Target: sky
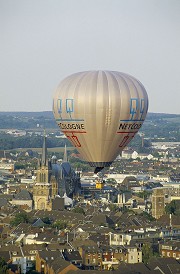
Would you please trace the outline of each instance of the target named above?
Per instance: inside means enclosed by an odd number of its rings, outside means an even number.
[[[46,0],[0,0],[0,111],[47,111],[52,110],[52,102],[55,89],[66,76],[80,71],[95,70],[111,70],[127,73],[138,79],[146,88],[149,98],[149,112],[180,114],[180,0],[174,0]]]

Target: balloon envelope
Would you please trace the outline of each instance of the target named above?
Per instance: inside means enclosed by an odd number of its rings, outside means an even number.
[[[124,73],[112,71],[89,71],[85,72],[81,72],[71,75],[63,80],[57,88],[53,100],[53,112],[57,123],[60,129],[67,137],[85,160],[92,166],[97,167],[97,171],[106,166],[110,166],[113,161],[117,156],[132,139],[141,127],[146,115],[148,107],[148,97],[145,89],[139,81],[133,77]]]

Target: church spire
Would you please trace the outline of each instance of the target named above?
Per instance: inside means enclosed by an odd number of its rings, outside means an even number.
[[[67,150],[66,145],[65,143],[64,153],[63,162],[68,162],[67,155]]]
[[[44,138],[42,152],[42,165],[45,166],[47,165],[47,152],[46,139],[45,130],[44,133]]]

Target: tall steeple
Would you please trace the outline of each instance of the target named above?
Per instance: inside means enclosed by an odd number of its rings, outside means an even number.
[[[67,155],[67,150],[66,145],[65,143],[64,153],[63,162],[68,162]]]
[[[47,158],[47,151],[46,138],[45,131],[44,133],[44,138],[42,152],[42,163],[41,161],[42,166],[47,166],[48,165]]]

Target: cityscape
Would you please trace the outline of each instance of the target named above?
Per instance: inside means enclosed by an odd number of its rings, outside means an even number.
[[[78,153],[54,122],[52,113],[1,113],[0,134],[1,143],[0,158],[0,216],[1,242],[0,256],[3,267],[11,273],[106,273],[110,271],[117,273],[156,273],[156,269],[160,269],[161,273],[178,273],[180,253],[180,152],[180,133],[179,128],[180,116],[149,113],[146,121],[135,139],[118,156],[111,166],[94,175],[94,169],[81,159]],[[165,128],[164,133],[157,128],[158,122]],[[170,135],[165,129],[170,127]],[[6,149],[2,149],[6,139]],[[30,137],[33,142],[28,142]],[[154,128],[154,132],[149,128]],[[32,146],[36,143],[36,147]]]
[[[180,0],[30,0],[0,0],[0,126],[0,274],[180,274],[180,34]]]

